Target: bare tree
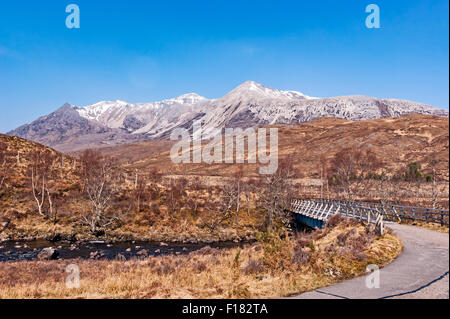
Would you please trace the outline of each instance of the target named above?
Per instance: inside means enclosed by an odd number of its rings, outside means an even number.
[[[278,170],[274,174],[266,176],[260,186],[261,187],[259,200],[266,213],[266,221],[268,230],[273,229],[274,218],[280,218],[285,226],[287,222],[286,210],[288,207],[291,199],[292,191],[292,185],[290,180],[293,175],[292,159],[288,158],[279,162]]]
[[[31,180],[32,195],[36,202],[39,215],[46,217],[50,217],[53,216],[53,204],[52,197],[53,189],[51,184],[54,172],[53,165],[56,157],[51,152],[44,150],[35,149],[31,154],[31,162],[29,166],[29,172]],[[46,197],[49,206],[49,210],[46,214],[43,209]]]
[[[133,193],[134,201],[134,205],[138,213],[139,212],[141,211],[141,206],[142,202],[144,202],[148,194],[147,189],[147,179],[145,175],[140,174],[136,171],[135,185],[134,188]]]
[[[254,197],[256,193],[259,193],[257,186],[259,184],[253,179],[249,179],[244,183],[243,184],[243,189],[242,191],[244,196],[247,214],[249,217],[250,215],[250,211],[252,207],[252,203],[254,207]]]
[[[327,175],[328,171],[328,164],[325,156],[323,155],[321,155],[319,159],[319,163],[320,179],[320,198],[324,198],[324,179],[326,182],[328,187],[328,179]]]
[[[202,192],[204,191],[204,187],[202,183],[197,179],[196,179],[189,184],[189,191],[186,192],[187,198],[188,196],[186,203],[189,208],[194,214],[198,213],[199,209],[202,205]]]
[[[8,161],[8,148],[6,143],[0,142],[0,189],[2,189],[5,183],[7,177]]]
[[[436,160],[432,160],[431,162],[432,174],[431,179],[432,177],[432,187],[431,194],[432,204],[432,208],[436,208],[438,202],[439,194],[440,194],[438,186],[436,182],[437,178],[437,174],[436,167],[437,163]]]
[[[188,181],[184,178],[180,179],[170,179],[166,194],[166,204],[170,212],[179,212],[183,204],[183,199],[186,195],[185,189]]]
[[[332,183],[343,189],[346,198],[352,200],[354,196],[352,186],[358,190],[369,176],[369,174],[374,173],[382,166],[382,162],[377,157],[375,153],[371,150],[362,150],[355,147],[350,148],[346,148],[335,154],[331,162],[328,175],[330,178]]]
[[[234,173],[230,180],[225,183],[223,187],[223,197],[224,205],[222,205],[224,209],[223,212],[226,214],[233,214],[235,217],[235,222],[237,226],[239,223],[239,212],[241,208],[241,198],[243,190],[243,177],[244,175],[242,166],[239,166],[238,170]]]
[[[158,185],[162,180],[162,176],[163,174],[154,168],[149,170],[148,177],[149,188],[148,193],[148,201],[151,207],[151,202],[158,194],[159,196],[160,189]]]
[[[83,182],[85,196],[89,203],[89,208],[82,217],[83,223],[88,226],[93,234],[98,234],[99,228],[104,229],[118,220],[118,216],[107,217],[107,211],[111,204],[113,196],[116,194],[120,174],[119,173],[116,161],[110,158],[103,157],[99,151],[93,150],[87,150],[82,153],[80,158],[82,166],[81,175]]]

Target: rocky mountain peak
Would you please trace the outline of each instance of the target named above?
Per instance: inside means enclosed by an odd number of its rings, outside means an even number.
[[[122,144],[143,140],[167,138],[172,130],[178,127],[190,128],[194,120],[202,120],[206,129],[230,127],[254,127],[265,125],[295,124],[309,122],[321,117],[339,118],[356,121],[389,117],[398,117],[412,113],[448,116],[448,111],[423,104],[400,99],[382,99],[363,96],[341,96],[326,98],[313,98],[296,91],[286,91],[270,88],[254,81],[246,81],[224,96],[218,99],[210,100],[196,93],[189,93],[174,98],[156,102],[131,104],[122,100],[100,102],[86,107],[80,108],[66,103],[56,111],[33,122],[7,133],[42,143],[60,150],[69,150],[106,145]]]

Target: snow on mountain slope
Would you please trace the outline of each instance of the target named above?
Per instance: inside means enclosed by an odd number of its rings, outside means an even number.
[[[232,97],[262,98],[275,99],[290,99],[288,100],[297,99],[315,99],[315,98],[307,96],[300,92],[294,91],[282,91],[277,89],[273,89],[253,81],[246,81],[228,94],[227,93],[228,100]]]
[[[221,98],[212,100],[192,92],[178,97],[157,102],[131,104],[123,101],[103,101],[83,108],[67,105],[53,113],[8,133],[14,135],[43,143],[61,150],[79,149],[84,145],[110,145],[159,138],[167,138],[171,131],[176,127],[191,128],[194,120],[201,120],[206,133],[214,128],[235,127],[245,128],[273,124],[292,124],[308,122],[321,117],[334,117],[352,120],[361,120],[400,116],[413,113],[449,116],[447,111],[423,104],[399,99],[381,99],[364,96],[343,96],[324,98],[311,97],[296,91],[284,91],[273,89],[252,81],[246,81]]]
[[[77,109],[79,115],[87,119],[95,121],[109,128],[120,128],[125,129],[130,132],[141,131],[143,127],[147,127],[143,131],[147,132],[155,129],[154,126],[158,124],[165,125],[186,113],[191,113],[196,111],[191,107],[195,105],[201,107],[201,104],[209,100],[195,93],[190,93],[178,97],[157,102],[131,104],[120,100],[114,101],[104,101],[89,106],[83,107]]]
[[[296,91],[283,91],[267,87],[252,81],[246,81],[221,99],[215,100],[209,100],[195,93],[186,94],[179,97],[158,102],[133,104],[122,101],[104,101],[86,107],[78,108],[78,113],[84,118],[95,121],[109,128],[121,128],[136,134],[146,134],[152,137],[158,137],[165,134],[172,129],[196,118],[202,118],[205,114],[207,119],[225,117],[229,112],[222,110],[224,105],[248,105],[259,104],[264,105],[268,104],[283,105],[290,102],[299,100],[306,101],[317,99]]]
[[[312,98],[293,91],[281,91],[268,88],[255,82],[247,81],[223,97],[211,102],[209,106],[210,111],[202,117],[204,128],[207,132],[213,128],[236,127],[248,127],[272,124],[290,124],[308,122],[320,117],[335,117],[353,120],[361,120],[388,117],[396,117],[411,113],[431,114],[448,116],[448,112],[431,106],[403,100],[385,99],[380,99],[364,96],[346,96],[326,98]]]

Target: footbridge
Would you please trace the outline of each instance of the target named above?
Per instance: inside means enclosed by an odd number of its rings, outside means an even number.
[[[294,213],[296,220],[301,223],[313,228],[320,228],[324,227],[328,219],[335,214],[340,214],[347,217],[354,218],[362,222],[369,224],[374,224],[379,233],[383,236],[384,230],[384,221],[393,221],[397,222],[408,221],[418,221],[428,223],[438,223],[447,226],[449,225],[449,211],[445,210],[429,208],[405,206],[394,205],[382,203],[361,202],[334,200],[306,200],[294,199],[291,203],[289,210]]]

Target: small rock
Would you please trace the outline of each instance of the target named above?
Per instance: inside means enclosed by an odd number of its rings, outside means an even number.
[[[143,249],[139,251],[138,250],[137,255],[144,257],[147,257],[148,255],[148,251],[145,249]]]
[[[140,249],[142,247],[140,246],[135,246],[135,249]]]
[[[168,246],[168,244],[164,242],[162,242],[161,241],[160,246]]]
[[[155,252],[156,253],[160,253],[160,249],[156,249]]]
[[[59,255],[58,251],[55,249],[51,247],[47,247],[47,248],[42,249],[37,256],[38,260],[56,260]]]
[[[126,251],[127,252],[131,252],[132,251],[131,248],[127,248]]]
[[[7,241],[9,240],[9,236],[7,234],[1,233],[0,236],[0,242]]]
[[[106,255],[103,252],[99,251],[94,251],[96,252],[92,252],[91,251],[89,259],[93,259],[97,260],[102,258]]]
[[[7,221],[5,221],[0,224],[3,228],[7,228],[9,224],[9,222]]]
[[[183,251],[187,251],[188,249],[185,247],[182,248]]]
[[[182,253],[178,251],[174,253],[177,255],[180,255]]]

